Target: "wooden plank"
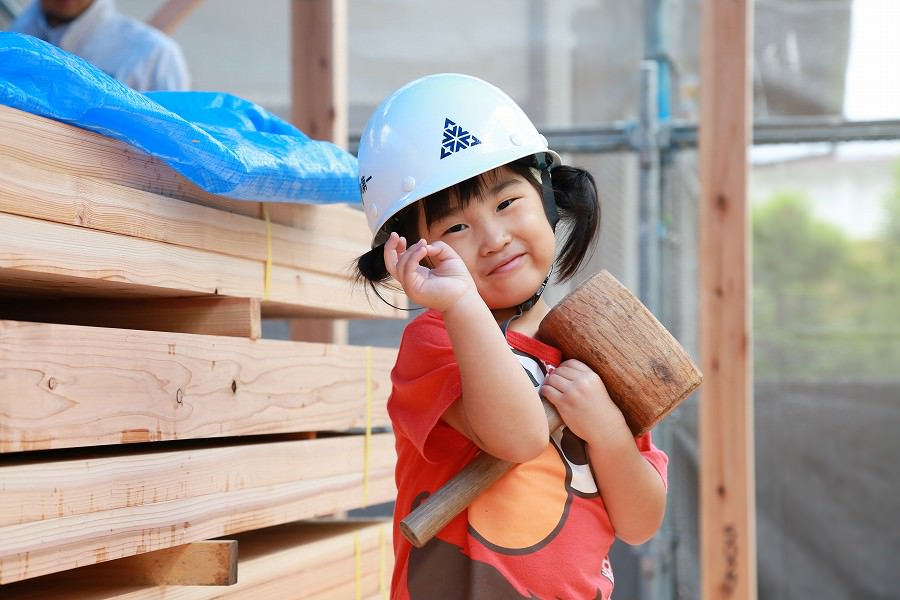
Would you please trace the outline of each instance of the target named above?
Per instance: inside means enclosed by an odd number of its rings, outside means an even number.
[[[0,585],[87,565],[188,543],[334,513],[392,500],[395,496],[393,435],[376,433],[366,445],[365,436],[357,435],[309,440],[238,444],[228,446],[61,459],[40,461],[26,458],[5,461],[0,468]]]
[[[270,260],[275,264],[324,273],[349,275],[349,267],[357,257],[369,248],[369,239],[364,217],[359,210],[337,211],[344,228],[326,233],[324,228],[315,231],[273,222],[272,214],[286,220],[302,217],[289,207],[270,209],[270,224],[262,217],[254,218],[166,197],[81,175],[76,171],[61,172],[1,155],[5,166],[0,173],[0,212],[70,225],[258,261]],[[321,223],[328,222],[324,215],[318,219],[310,209],[305,216]]]
[[[391,524],[387,521],[333,521],[299,523],[243,534],[239,538],[244,550],[240,565],[242,576],[238,587],[233,588],[235,594],[245,593],[245,597],[262,597],[280,598],[289,597],[291,588],[303,591],[303,598],[353,598],[356,584],[360,583],[359,592],[365,597],[381,593],[386,598],[393,566],[393,553],[391,543]]]
[[[369,418],[371,427],[386,427],[389,423],[386,406],[395,349],[171,333],[0,321],[0,453],[143,442],[326,430],[339,431],[364,428]]]
[[[368,247],[369,234],[361,211],[344,205],[294,205],[267,203],[264,212],[261,203],[239,203],[245,214],[235,214],[234,206],[221,206],[220,197],[200,197],[204,204],[217,204],[215,210],[172,198],[198,199],[191,185],[158,161],[126,145],[67,125],[0,106],[0,155],[4,160],[4,169],[0,173],[0,211],[225,254],[259,261],[264,272],[266,262],[350,279],[353,260]],[[121,286],[107,279],[100,284],[103,289],[82,289],[83,279],[50,278],[17,273],[0,280],[0,291],[17,292],[22,288],[47,294],[152,296],[193,295],[147,287]],[[404,318],[403,314],[380,302],[370,303],[367,298],[354,317]],[[272,297],[271,316],[301,317],[291,301]],[[318,311],[313,316],[342,316],[332,310]],[[287,282],[297,282],[296,274],[280,272]],[[405,297],[396,295],[394,304],[405,307]],[[286,296],[308,291],[297,288]],[[255,297],[264,297],[264,289]]]
[[[100,563],[91,567],[90,577],[108,585],[180,585],[219,586],[232,585],[237,582],[238,572],[238,542],[234,540],[205,540]],[[69,585],[76,583],[70,579]]]
[[[394,310],[379,302],[372,302],[361,287],[350,285],[346,278],[338,274],[308,272],[273,264],[268,278],[264,262],[225,256],[204,251],[0,213],[0,231],[4,231],[4,243],[0,253],[0,290],[46,292],[99,296],[182,296],[215,295],[263,299],[262,316],[320,316],[369,318],[394,314]]]
[[[75,174],[79,176],[214,208],[226,212],[257,218],[261,215],[261,202],[234,199],[207,192],[179,174],[162,161],[130,145],[102,135],[6,106],[0,105],[0,155],[5,161],[23,163],[56,174]],[[272,222],[339,237],[368,235],[364,218],[360,219],[358,199],[350,198],[347,204],[268,203]]]
[[[39,276],[79,279],[96,282],[97,289],[119,289],[130,285],[160,288],[173,295],[192,296],[200,294],[262,297],[262,262],[224,257],[217,254],[63,225],[0,213],[0,228],[4,233],[4,242],[0,259],[0,278],[12,277],[17,271]]]
[[[170,168],[162,161],[150,156],[137,148],[114,139],[63,123],[5,106],[0,106],[0,155],[44,169],[62,173],[75,173],[124,186],[196,203],[235,213],[256,216],[259,211],[259,202],[241,201],[206,192]],[[331,207],[316,206],[327,210]]]
[[[99,298],[21,298],[12,299],[0,297],[0,319],[118,328],[241,337],[256,339],[261,336],[261,320],[260,301],[256,299],[213,297],[120,300]]]
[[[345,238],[368,248],[371,240],[371,234],[365,219],[359,208],[351,205],[335,204],[325,206],[305,205],[295,205],[283,203],[263,203],[266,207],[273,222],[302,230],[339,238]]]
[[[147,19],[147,24],[164,32],[170,34],[201,4],[202,0],[167,0],[164,4],[157,9],[156,12]]]
[[[701,3],[701,102],[699,150],[700,195],[699,208],[699,296],[701,368],[705,376],[700,405],[700,482],[701,588],[703,599],[751,600],[757,598],[752,372],[752,347],[750,309],[750,223],[747,196],[747,154],[751,139],[752,105],[749,50],[752,46],[752,0],[725,2],[705,0]]]
[[[236,584],[226,588],[180,587],[145,587],[105,581],[95,575],[100,565],[87,567],[8,585],[2,588],[4,598],[10,600],[28,600],[102,598],[106,600],[206,600],[230,598],[302,598],[312,600],[340,598],[386,598],[394,563],[389,522],[382,521],[302,521],[245,533],[234,536],[240,547],[239,566],[240,575]]]

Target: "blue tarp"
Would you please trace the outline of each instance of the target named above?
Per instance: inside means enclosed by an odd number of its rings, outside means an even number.
[[[207,192],[244,200],[303,203],[360,202],[356,157],[330,142],[313,140],[292,125],[251,102],[230,94],[217,92],[136,92],[82,59],[38,39],[17,33],[0,32],[0,104],[77,126],[128,143],[161,160]]]

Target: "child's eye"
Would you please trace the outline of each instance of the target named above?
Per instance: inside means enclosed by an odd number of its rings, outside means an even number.
[[[462,231],[468,227],[464,224],[455,224],[444,231],[445,234],[461,232]]]
[[[509,207],[509,206],[517,199],[513,198],[511,199],[503,200],[498,204],[497,209],[498,212],[503,210]]]

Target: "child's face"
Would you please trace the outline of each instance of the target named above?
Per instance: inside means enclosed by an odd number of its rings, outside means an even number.
[[[443,241],[452,247],[462,258],[474,280],[480,295],[491,309],[510,308],[528,300],[538,289],[548,274],[555,257],[555,235],[545,215],[540,193],[532,181],[508,168],[500,168],[482,175],[482,192],[464,207],[458,208],[427,226],[421,209],[419,219],[419,230],[428,242]]]

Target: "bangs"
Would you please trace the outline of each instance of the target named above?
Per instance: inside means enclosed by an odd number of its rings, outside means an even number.
[[[423,199],[422,204],[426,226],[430,226],[435,222],[455,211],[463,209],[475,198],[486,194],[491,184],[499,178],[502,170],[507,169],[522,177],[534,185],[534,175],[528,165],[523,162],[514,162],[478,175],[435,193]]]
[[[423,199],[422,204],[426,226],[430,226],[435,222],[455,211],[463,209],[475,198],[479,196],[485,189],[486,173],[471,178],[445,189],[439,191]]]

